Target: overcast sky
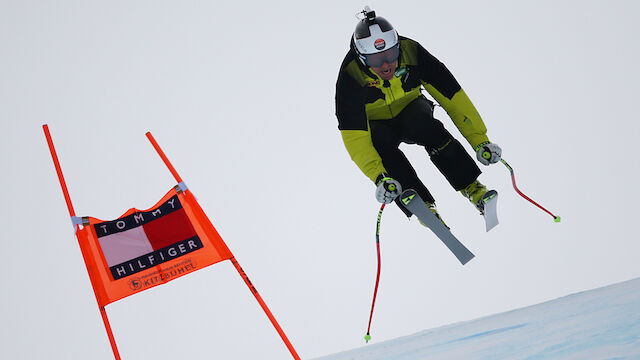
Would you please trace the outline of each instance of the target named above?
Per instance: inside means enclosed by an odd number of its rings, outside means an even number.
[[[0,186],[4,191],[0,240],[0,357],[8,359],[113,359],[108,341],[41,128],[49,123],[77,214],[113,220],[132,207],[146,209],[154,204],[176,183],[143,134],[153,133],[273,312],[303,359],[363,346],[376,272],[375,223],[378,207],[373,186],[350,159],[339,136],[334,111],[335,80],[356,22],[355,14],[367,3],[333,0],[313,3],[289,0],[262,2],[130,1],[0,1]],[[640,276],[638,226],[637,102],[640,91],[638,5],[632,1],[432,2],[428,1],[368,2],[403,35],[417,40],[450,68],[483,117],[491,140],[502,146],[504,158],[515,168],[520,190],[562,217],[560,225],[514,192],[507,169],[500,164],[483,168],[482,182],[499,191],[500,226],[485,234],[483,221],[467,200],[452,190],[418,146],[402,146],[436,199],[443,219],[477,257],[463,267],[431,233],[390,206],[382,216],[382,276],[372,331],[373,342],[521,307]],[[290,355],[232,265],[226,261],[106,307],[123,359],[287,359]],[[435,114],[471,150],[441,108]]]

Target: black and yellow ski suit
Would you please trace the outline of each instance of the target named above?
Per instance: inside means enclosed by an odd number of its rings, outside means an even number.
[[[462,134],[474,149],[479,145],[487,141],[486,128],[479,114],[459,84],[447,68],[416,41],[400,36],[400,54],[395,75],[391,80],[384,80],[360,62],[352,45],[342,64],[336,86],[336,114],[343,141],[351,158],[366,176],[375,182],[381,173],[386,173],[401,183],[403,189],[414,188],[424,200],[431,202],[435,201],[399,147],[401,142],[420,145],[425,148],[431,160],[455,190],[459,191],[477,179],[481,172],[475,162],[456,139],[447,131],[439,120],[433,118],[433,103],[421,94],[422,87],[444,108]]]

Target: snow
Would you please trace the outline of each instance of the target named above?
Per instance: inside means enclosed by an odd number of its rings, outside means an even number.
[[[446,359],[640,359],[640,278],[625,282],[575,294],[539,304],[470,321],[450,325],[379,343],[372,343],[364,347],[315,359],[320,360],[370,360],[383,359],[387,360]]]

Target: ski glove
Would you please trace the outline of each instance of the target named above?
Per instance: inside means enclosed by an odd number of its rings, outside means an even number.
[[[479,162],[480,162],[484,165],[489,165],[497,162],[501,160],[501,155],[502,151],[500,147],[496,144],[490,143],[491,142],[486,142],[481,144],[476,147],[477,158]]]
[[[376,183],[377,187],[376,192],[376,199],[381,203],[389,204],[402,192],[402,188],[399,182],[392,178],[388,174],[382,173],[377,177]]]

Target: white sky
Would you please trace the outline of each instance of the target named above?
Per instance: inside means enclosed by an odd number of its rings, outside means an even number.
[[[175,183],[143,134],[151,131],[194,193],[304,359],[362,346],[375,278],[375,223],[378,207],[373,186],[350,160],[337,131],[333,100],[337,73],[363,3],[351,1],[306,2],[287,0],[265,2],[126,1],[0,1],[0,185],[4,190],[0,232],[0,357],[10,359],[113,359],[40,125],[49,123],[77,214],[116,219],[130,207],[149,208]],[[482,181],[500,192],[500,225],[489,233],[469,202],[453,191],[419,147],[403,147],[439,203],[440,212],[455,233],[477,256],[464,268],[433,235],[393,207],[384,211],[382,229],[382,278],[372,333],[375,342],[446,324],[522,307],[560,296],[640,276],[637,234],[638,179],[636,102],[640,91],[638,5],[633,1],[436,2],[400,1],[367,3],[405,35],[419,41],[450,68],[483,116],[491,140],[502,146],[504,158],[514,167],[522,191],[564,218],[561,225],[514,193],[504,165],[483,168]],[[290,355],[232,265],[227,261],[106,307],[123,359],[287,359]],[[464,141],[441,108],[437,115],[457,138]]]

